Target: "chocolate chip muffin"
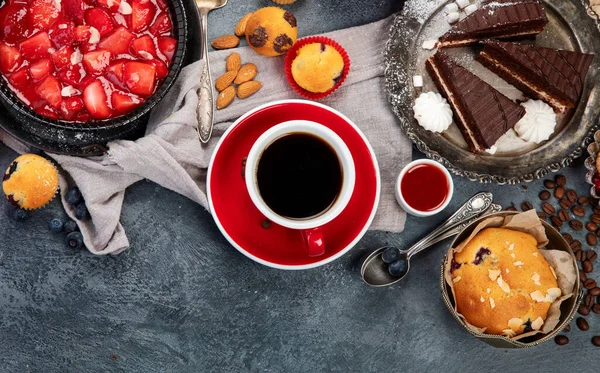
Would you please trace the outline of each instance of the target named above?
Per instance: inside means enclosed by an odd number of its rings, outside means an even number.
[[[344,65],[344,61],[342,55],[333,47],[329,45],[320,43],[313,43],[302,46],[298,51],[296,58],[293,60],[291,70],[294,81],[301,87],[309,92],[318,93],[326,92],[334,87],[342,76]]]
[[[13,161],[5,172],[3,178],[3,189],[8,201],[14,205],[23,209],[30,210],[36,209],[42,207],[52,200],[58,189],[58,173],[54,165],[48,160],[38,155],[30,154],[25,154],[18,157]]]
[[[287,52],[297,40],[298,29],[296,19],[293,14],[277,7],[266,7],[260,9],[253,14],[247,23],[245,32],[248,43],[255,51],[262,55],[269,56],[278,56]]]
[[[451,266],[451,273],[456,301],[457,311],[462,314],[469,323],[479,328],[483,328],[487,334],[505,335],[509,337],[540,329],[545,321],[550,306],[561,294],[554,271],[538,249],[536,239],[529,234],[503,228],[488,228],[479,232],[461,251],[454,254]]]

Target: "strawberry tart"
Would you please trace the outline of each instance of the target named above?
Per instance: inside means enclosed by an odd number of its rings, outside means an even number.
[[[0,6],[0,73],[5,82],[19,99],[37,113],[47,118],[67,121],[84,122],[109,119],[126,114],[144,103],[155,91],[169,72],[169,68],[177,46],[168,5],[164,0],[11,0]]]

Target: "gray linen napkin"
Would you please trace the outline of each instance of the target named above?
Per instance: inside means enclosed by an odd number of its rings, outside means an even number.
[[[183,195],[207,208],[206,175],[211,153],[223,132],[242,114],[260,105],[271,101],[298,97],[286,81],[283,68],[284,58],[269,58],[260,56],[247,47],[234,50],[242,56],[242,63],[252,62],[257,65],[259,73],[255,79],[263,82],[263,88],[256,94],[244,100],[236,99],[227,109],[216,111],[213,136],[208,147],[200,146],[196,131],[197,86],[201,60],[184,68],[178,80],[169,93],[153,111],[144,137],[134,141],[119,140],[109,143],[109,151],[104,157],[84,158],[50,154],[69,175],[72,181],[61,180],[62,199],[68,214],[73,218],[73,212],[64,199],[67,184],[75,183],[82,191],[92,219],[83,223],[79,222],[86,246],[95,254],[117,254],[130,247],[125,232],[119,221],[125,189],[137,181],[147,179]],[[351,68],[348,78],[341,88],[322,102],[342,112],[359,126],[373,146],[380,166],[382,185],[380,205],[371,229],[399,232],[404,228],[405,214],[396,203],[394,195],[395,178],[403,166],[411,160],[412,144],[402,133],[388,104],[383,81],[383,53],[392,19],[388,19],[363,26],[333,32],[325,35],[337,40],[348,51],[351,61]],[[210,52],[212,72],[215,78],[225,72],[225,59],[233,50]]]

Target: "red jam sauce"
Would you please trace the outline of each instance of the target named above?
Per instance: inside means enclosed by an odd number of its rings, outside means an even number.
[[[441,207],[446,201],[450,192],[450,186],[448,178],[442,169],[432,164],[419,164],[410,168],[404,175],[400,184],[401,193],[406,203],[414,209],[423,212],[428,212],[433,211]]]
[[[118,117],[135,109],[151,96],[169,72],[169,66],[175,52],[177,41],[173,37],[173,26],[166,0],[7,0],[0,8],[0,73],[18,98],[37,113],[48,118],[82,122]]]

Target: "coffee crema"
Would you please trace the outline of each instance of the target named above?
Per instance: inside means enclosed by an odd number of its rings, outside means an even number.
[[[298,132],[289,134],[279,138],[266,147],[260,157],[257,168],[257,184],[260,195],[267,206],[275,213],[283,217],[293,219],[305,219],[315,217],[325,212],[333,205],[341,191],[343,176],[343,171],[338,157],[334,149],[322,139],[309,133]]]

